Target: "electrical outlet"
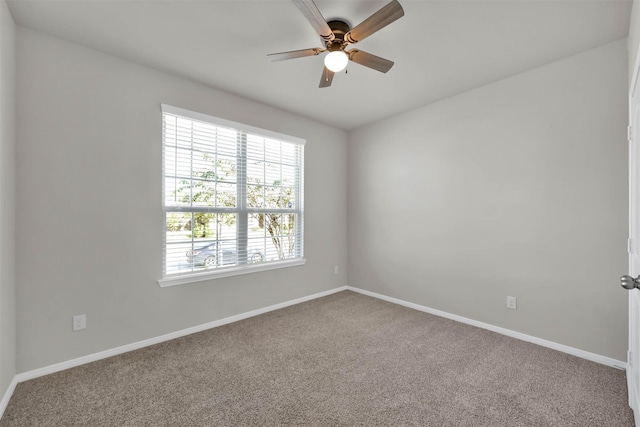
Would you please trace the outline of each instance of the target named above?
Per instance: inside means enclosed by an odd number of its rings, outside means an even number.
[[[79,315],[73,316],[73,331],[76,331],[81,330],[86,328],[86,315],[82,314],[84,315]]]
[[[507,296],[506,304],[507,308],[515,310],[516,308],[517,310],[517,304],[516,297],[511,296]]]
[[[334,266],[334,274],[337,274],[335,275],[339,274],[339,268],[336,264],[336,266]]]

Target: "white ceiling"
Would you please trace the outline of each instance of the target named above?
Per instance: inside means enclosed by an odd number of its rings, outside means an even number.
[[[386,75],[353,63],[348,68],[348,74],[337,74],[330,88],[318,89],[322,68],[322,57],[310,57],[270,63],[265,54],[321,46],[318,36],[294,4],[286,0],[133,1],[99,0],[9,0],[9,6],[16,23],[117,56],[175,74],[197,82],[286,110],[347,130],[427,104],[579,52],[627,37],[632,2],[623,0],[506,0],[434,1],[400,0],[406,15],[355,46],[359,49],[395,61],[395,65]],[[354,26],[385,5],[387,1],[315,1],[326,19],[344,18]]]

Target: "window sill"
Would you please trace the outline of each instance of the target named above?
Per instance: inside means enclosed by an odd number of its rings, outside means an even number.
[[[307,259],[296,259],[291,261],[273,262],[249,266],[224,268],[214,271],[210,271],[180,275],[166,277],[158,280],[159,287],[167,287],[186,284],[190,283],[216,279],[270,270],[290,267],[304,265]]]

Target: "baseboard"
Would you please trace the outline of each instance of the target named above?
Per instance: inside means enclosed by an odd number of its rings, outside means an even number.
[[[345,286],[269,306],[233,316],[177,331],[156,337],[95,353],[89,355],[66,361],[29,371],[17,374],[14,380],[17,383],[25,381],[85,364],[135,350],[181,337],[238,321],[297,304],[330,295],[339,292],[347,290],[347,286]],[[4,412],[0,411],[0,418]]]
[[[8,387],[8,388],[0,401],[0,419],[1,419],[13,393],[19,381],[18,380],[16,376],[15,375]]]
[[[262,308],[156,337],[88,355],[78,358],[29,371],[17,374],[13,379],[0,402],[0,420],[18,383],[53,373],[135,350],[238,321],[297,304],[326,296],[343,291],[349,290],[386,301],[456,321],[485,329],[518,339],[553,349],[598,363],[620,369],[627,369],[627,363],[617,360],[546,340],[492,325],[406,301],[350,286],[344,286]]]
[[[350,286],[346,289],[379,299],[421,311],[441,317],[489,330],[497,333],[552,349],[578,357],[591,361],[618,369],[627,370],[627,363],[611,358],[582,350],[561,344],[504,328],[481,322],[461,316],[413,303],[358,288]]]

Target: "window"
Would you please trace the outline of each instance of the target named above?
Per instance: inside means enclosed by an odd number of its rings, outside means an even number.
[[[164,278],[158,282],[164,286],[304,263],[303,256],[303,160],[304,140],[165,105],[162,105],[163,121],[163,205],[165,222],[164,233],[163,268]]]

